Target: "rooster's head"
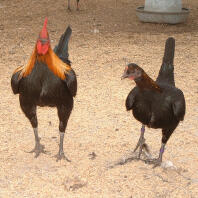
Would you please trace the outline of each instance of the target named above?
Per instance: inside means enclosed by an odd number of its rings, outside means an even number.
[[[50,44],[50,42],[48,33],[47,28],[47,21],[48,21],[46,17],[44,23],[44,24],[42,29],[39,35],[37,42],[37,51],[39,55],[45,55],[48,51]]]

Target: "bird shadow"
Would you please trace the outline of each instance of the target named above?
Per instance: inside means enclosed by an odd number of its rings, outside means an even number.
[[[117,167],[115,166],[120,166],[124,165],[133,161],[140,161],[138,160],[145,161],[143,159],[139,158],[137,157],[139,156],[131,155],[133,156],[129,155],[131,156],[126,156],[122,157],[115,162],[114,162],[110,165],[107,167],[110,169]]]
[[[148,164],[147,161],[151,159],[152,159],[152,157],[150,153],[148,155],[146,152],[141,154],[144,156],[141,158],[139,158],[137,153],[133,152],[131,153],[126,155],[122,157],[116,161],[111,164],[112,165],[108,165],[108,169],[111,169],[116,167],[117,166],[122,166],[128,163],[130,163],[134,161],[141,161],[147,164]]]

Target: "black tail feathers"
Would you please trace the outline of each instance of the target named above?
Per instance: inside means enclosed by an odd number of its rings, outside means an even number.
[[[61,60],[69,65],[71,64],[71,63],[68,58],[69,56],[68,49],[68,45],[70,37],[72,33],[72,30],[69,25],[66,30],[62,35],[57,46],[54,49],[54,51],[56,54]],[[71,69],[69,73],[65,74],[66,76],[65,80],[64,80],[67,85],[68,88],[72,96],[75,97],[77,92],[77,80],[76,75],[73,69]]]
[[[169,65],[173,65],[174,60],[175,44],[175,39],[172,37],[170,37],[166,40],[165,49],[163,60],[163,63],[165,63]]]
[[[173,66],[174,61],[175,43],[175,39],[171,37],[170,37],[166,40],[165,49],[165,50],[162,64],[157,78],[156,82],[160,83],[164,83],[169,84],[173,86],[175,86],[174,75],[174,64]]]
[[[70,62],[68,58],[69,56],[68,49],[68,45],[70,37],[72,33],[72,30],[69,25],[66,30],[62,35],[57,46],[55,46],[54,51],[59,58],[64,62],[70,65],[71,62]]]

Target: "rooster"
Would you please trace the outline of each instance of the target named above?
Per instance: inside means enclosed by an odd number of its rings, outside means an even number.
[[[76,0],[76,8],[77,6],[76,10],[79,11],[79,0]],[[71,11],[70,4],[70,0],[68,0],[68,10]]]
[[[179,124],[179,122],[184,120],[185,112],[185,99],[182,91],[175,87],[174,74],[174,67],[173,62],[174,58],[175,42],[174,38],[169,37],[166,42],[164,55],[162,64],[156,81],[152,80],[146,73],[143,69],[136,64],[132,63],[127,66],[121,79],[128,78],[135,81],[136,85],[129,94],[126,100],[126,107],[127,111],[132,110],[133,115],[138,121],[142,123],[141,134],[138,142],[134,150],[134,152],[139,148],[138,158],[140,158],[143,147],[148,148],[145,143],[144,134],[145,130],[145,126],[156,129],[161,127],[162,131],[162,142],[158,159],[147,159],[146,162],[149,163],[154,164],[154,167],[158,166],[161,164],[165,146],[171,135]]]
[[[69,117],[73,108],[73,99],[76,95],[77,89],[77,81],[75,73],[68,58],[68,44],[72,31],[70,27],[68,26],[64,34],[62,35],[58,44],[53,51],[51,47],[50,42],[49,35],[47,29],[47,17],[44,22],[44,25],[38,37],[35,47],[27,65],[22,67],[18,67],[14,72],[11,79],[11,86],[14,94],[19,94],[20,107],[25,115],[29,120],[33,128],[35,139],[35,148],[30,152],[35,152],[35,157],[39,157],[40,153],[45,153],[44,146],[40,143],[40,139],[38,135],[38,124],[36,110],[37,106],[42,106],[56,107],[58,112],[59,122],[60,141],[58,154],[56,155],[57,161],[63,159],[68,160],[64,154],[63,145],[65,131]]]

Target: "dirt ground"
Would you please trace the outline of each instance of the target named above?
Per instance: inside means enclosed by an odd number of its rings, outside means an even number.
[[[146,24],[139,22],[135,12],[136,7],[143,5],[144,0],[81,0],[79,13],[75,9],[75,0],[72,1],[72,12],[68,12],[66,8],[66,0],[51,1],[47,0],[38,1],[34,0],[14,0],[10,1],[0,0],[0,91],[1,95],[0,108],[0,198],[8,198],[47,198],[140,198],[144,197],[155,198],[177,197],[194,198],[198,197],[198,106],[198,76],[197,72],[198,36],[198,5],[197,0],[183,0],[183,6],[189,8],[191,12],[187,23],[178,25]],[[69,23],[73,30],[69,51],[72,65],[78,76],[78,93],[75,99],[75,105],[67,127],[64,145],[65,152],[71,163],[64,161],[56,162],[55,156],[58,151],[59,136],[58,131],[58,119],[56,109],[48,108],[38,108],[39,132],[41,141],[48,153],[42,154],[36,159],[33,154],[26,153],[34,147],[34,135],[30,124],[23,114],[19,105],[18,96],[13,95],[10,85],[10,78],[14,69],[18,66],[26,64],[32,51],[46,15],[49,19],[48,28],[53,48]],[[164,44],[169,35],[176,38],[175,69],[175,75],[176,85],[183,90],[187,105],[187,110],[184,122],[180,124],[168,142],[164,156],[164,164],[173,164],[170,168],[160,167],[153,169],[151,165],[146,164],[142,161],[132,161],[119,166],[115,164],[131,155],[139,137],[141,124],[132,117],[130,112],[125,111],[125,99],[135,83],[128,80],[120,81],[126,63],[133,62],[139,64],[154,80],[157,76],[161,63],[164,50]],[[157,157],[161,142],[161,130],[146,129],[146,141],[150,147],[153,157]],[[90,155],[93,151],[96,155],[94,160]]]

